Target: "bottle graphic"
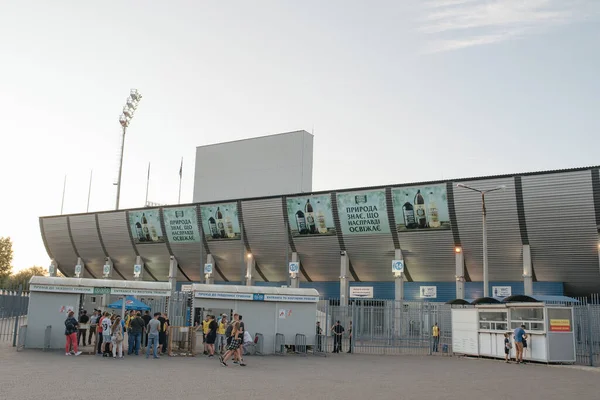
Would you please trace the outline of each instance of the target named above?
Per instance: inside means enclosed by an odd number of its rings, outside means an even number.
[[[212,217],[211,216],[208,220],[209,227],[210,233],[213,239],[218,239],[220,236],[217,227],[215,219]]]
[[[414,212],[414,208],[410,201],[408,193],[405,193],[405,202],[402,207],[404,222],[406,229],[415,229],[417,226]]]
[[[325,217],[324,213],[320,210],[317,213],[318,232],[321,234],[325,234],[328,232],[326,224]]]
[[[312,204],[311,206],[310,201],[308,198],[305,208],[306,222],[309,233],[313,234],[317,232],[315,222],[314,214]]]
[[[158,241],[158,237],[157,233],[156,228],[153,223],[149,223],[149,228],[151,241],[155,242]]]
[[[226,233],[228,238],[234,238],[235,236],[234,230],[233,229],[233,225],[231,219],[228,217],[226,217],[225,220]]]
[[[433,192],[430,192],[429,205],[429,227],[432,228],[439,228],[441,225],[439,219],[439,214],[437,206],[434,199]]]
[[[226,236],[225,228],[222,214],[220,210],[220,207],[217,208],[216,216],[216,220],[217,228],[220,238],[225,238]]]
[[[295,215],[297,228],[299,234],[307,234],[308,232],[306,221],[304,213],[300,210],[298,210]]]
[[[137,237],[140,242],[145,240],[145,237],[143,232],[141,223],[138,220],[135,225],[136,229],[136,233]]]
[[[418,190],[414,200],[416,218],[419,228],[426,228],[427,224],[426,212],[425,205],[425,200],[421,194],[420,190]]]
[[[144,237],[144,241],[149,241],[151,240],[148,226],[148,222],[145,216],[145,213],[143,213],[142,216],[142,229]]]

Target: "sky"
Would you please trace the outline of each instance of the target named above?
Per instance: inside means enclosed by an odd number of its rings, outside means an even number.
[[[49,264],[39,230],[39,216],[60,214],[65,174],[67,179],[63,213],[79,213],[87,210],[88,187],[93,169],[89,211],[114,210],[121,132],[119,116],[131,87],[144,95],[126,134],[120,208],[140,207],[144,205],[148,162],[151,166],[149,201],[175,205],[178,195],[180,162],[183,156],[182,203],[192,202],[195,146],[303,129],[315,133],[313,190],[322,190],[597,165],[600,143],[598,110],[600,87],[600,0],[506,0],[314,1],[271,0],[214,2],[204,1],[113,1],[93,2],[24,0],[0,3],[0,167],[3,189],[0,196],[0,235],[13,238],[14,270]]]

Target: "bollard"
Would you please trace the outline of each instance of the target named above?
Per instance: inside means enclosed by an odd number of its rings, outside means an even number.
[[[45,330],[44,341],[44,347],[43,351],[49,350],[51,345],[51,332],[52,326],[50,325],[48,325]]]
[[[275,349],[274,353],[277,355],[284,355],[285,353],[285,338],[284,334],[276,333],[275,342]]]

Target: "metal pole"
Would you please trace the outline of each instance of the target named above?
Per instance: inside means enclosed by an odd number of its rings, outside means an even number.
[[[12,346],[16,348],[18,330],[19,324],[19,314],[22,312],[21,307],[21,300],[23,285],[21,284],[20,283],[18,293],[18,297],[19,305],[17,314],[15,319],[15,323],[13,333],[13,339]]]
[[[285,247],[286,267],[285,267],[287,271],[289,272],[289,248],[288,227],[288,223],[287,218],[284,218],[285,240]],[[291,286],[291,276],[288,272],[287,284],[289,286]]]
[[[123,126],[121,149],[120,161],[118,177],[117,184],[116,205],[116,210],[120,209],[119,208],[120,194],[121,185],[122,169],[123,165],[124,149],[125,140],[126,128],[127,127]]]
[[[92,182],[93,168],[90,172],[90,176],[88,194],[87,205],[86,209],[86,213],[89,212],[89,208],[91,192]]]
[[[65,195],[66,189],[67,175],[65,175],[63,187],[63,191],[61,205],[61,215],[63,214],[64,204]]]
[[[183,161],[183,157],[182,157],[180,166],[179,177],[180,175],[179,184],[179,189],[178,200],[178,204],[182,203],[181,202],[181,195],[182,177],[182,171]]]
[[[587,304],[587,334],[588,356],[590,360],[589,365],[593,367],[594,365],[594,341],[592,334],[592,323],[593,319],[591,304]]]
[[[489,288],[488,265],[487,238],[486,213],[485,201],[485,197],[484,193],[481,194],[482,204],[482,209],[483,231],[483,281],[484,289],[483,296],[488,298],[489,292]]]
[[[147,182],[146,191],[144,207],[147,207],[148,205],[148,196],[149,190],[150,172],[150,161],[148,167]]]

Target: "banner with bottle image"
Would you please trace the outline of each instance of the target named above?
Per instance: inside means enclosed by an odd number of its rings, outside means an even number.
[[[163,217],[165,225],[166,235],[170,243],[199,243],[201,240],[197,218],[196,207],[181,207],[177,208],[163,208]]]
[[[385,190],[377,190],[373,191],[345,193],[337,193],[337,199],[338,213],[343,234],[347,235],[358,234],[389,234],[390,230],[387,210]]]
[[[142,244],[161,243],[165,242],[160,222],[159,209],[148,209],[140,211],[129,211],[129,219],[133,240],[135,244]]]
[[[309,196],[293,197],[287,198],[287,209],[289,226],[293,237],[304,237],[314,235],[336,235],[336,230],[332,212],[331,195],[319,195],[315,196]]]
[[[393,202],[393,209],[398,231],[426,230],[447,229],[451,228],[448,209],[446,184],[428,186],[395,188],[391,191]]]
[[[221,204],[217,204],[204,206],[200,206],[202,220],[202,224],[205,236],[208,241],[215,240],[238,240],[241,238],[239,221],[237,203],[223,203]]]

